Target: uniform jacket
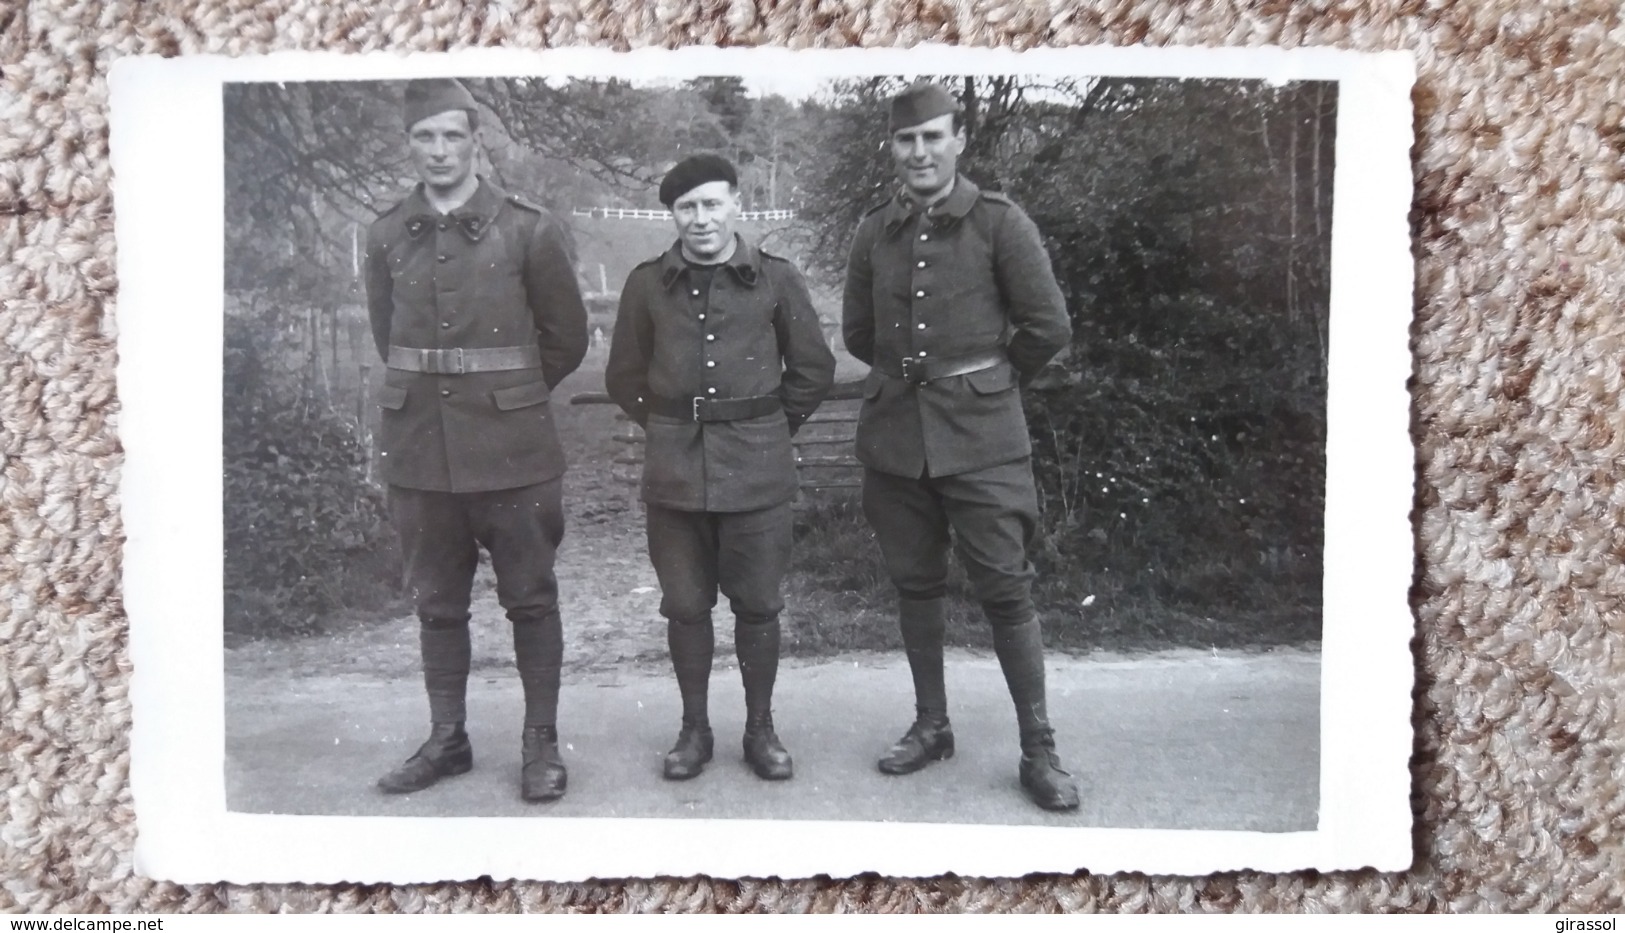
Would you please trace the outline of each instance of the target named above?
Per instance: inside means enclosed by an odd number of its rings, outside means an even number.
[[[1023,210],[1002,195],[983,191],[961,174],[948,197],[922,216],[915,216],[901,195],[871,210],[859,223],[850,255],[843,304],[843,332],[848,350],[863,363],[887,362],[895,367],[904,357],[945,359],[1003,347],[1009,362],[983,371],[936,380],[917,386],[873,368],[867,378],[856,442],[858,460],[871,469],[900,476],[949,476],[1029,456],[1031,448],[1018,390],[1070,342],[1070,322],[1039,232]]]
[[[607,392],[632,419],[645,426],[646,443],[642,495],[646,502],[682,510],[731,512],[766,508],[792,499],[798,486],[791,435],[816,408],[831,388],[835,364],[801,274],[792,263],[740,240],[732,257],[712,275],[708,295],[695,286],[678,245],[633,269],[623,289],[606,372]],[[647,399],[652,394],[674,399],[730,399],[778,395],[784,411],[738,421],[698,423],[648,414]]]
[[[474,195],[450,216],[436,213],[419,188],[373,223],[369,229],[366,266],[369,312],[377,350],[387,360],[389,346],[436,349],[539,346],[541,369],[439,375],[387,369],[380,395],[382,475],[389,484],[425,490],[472,492],[520,487],[556,478],[564,472],[565,460],[550,410],[550,390],[579,366],[588,344],[586,313],[560,224],[545,210],[509,195],[482,179]]]

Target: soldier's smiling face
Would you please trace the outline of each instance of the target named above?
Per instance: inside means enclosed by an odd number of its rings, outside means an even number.
[[[409,146],[413,163],[419,176],[429,188],[441,191],[453,190],[465,182],[473,172],[477,134],[471,124],[468,112],[459,109],[446,111],[425,118],[412,125],[408,131]]]
[[[726,181],[712,181],[695,187],[674,200],[671,208],[684,251],[693,259],[701,263],[721,261],[732,247],[735,227],[741,210],[740,202],[736,188]]]
[[[914,126],[897,129],[891,134],[891,148],[899,180],[916,197],[926,201],[950,185],[956,176],[958,158],[967,144],[963,128],[954,130],[954,114],[945,114]]]

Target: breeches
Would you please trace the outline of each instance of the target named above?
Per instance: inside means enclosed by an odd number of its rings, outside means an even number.
[[[483,545],[490,555],[497,582],[497,596],[509,619],[518,622],[542,618],[558,612],[557,582],[554,570],[556,551],[564,536],[561,478],[539,484],[492,492],[456,493],[389,487],[390,506],[403,548],[409,584],[414,595],[418,617],[427,625],[458,625],[468,621],[473,577],[478,563],[478,547]]]
[[[746,512],[699,512],[675,510],[648,503],[646,530],[650,557],[662,590],[661,615],[682,625],[704,621],[716,605],[718,589],[727,598],[738,621],[747,624],[770,621],[784,609],[780,586],[789,565],[793,534],[793,516],[789,503]]]
[[[865,514],[876,535],[888,573],[902,599],[935,599],[946,593],[950,547],[957,552],[978,601],[993,624],[1020,624],[1034,617],[1030,588],[1035,572],[1027,553],[1037,528],[1038,506],[1029,457],[988,468],[951,476],[910,478],[865,470],[862,497]]]

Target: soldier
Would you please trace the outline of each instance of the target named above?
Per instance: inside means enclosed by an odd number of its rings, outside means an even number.
[[[516,662],[525,695],[520,794],[530,802],[557,799],[566,789],[566,771],[557,747],[556,714],[563,646],[553,561],[564,532],[560,485],[566,464],[549,409],[550,391],[579,366],[587,347],[587,318],[561,226],[547,211],[497,188],[473,170],[480,141],[476,105],[466,88],[455,80],[425,80],[407,85],[404,117],[408,148],[421,184],[369,228],[366,268],[369,310],[376,346],[388,365],[379,398],[381,463],[419,617],[424,678],[430,706],[431,735],[412,757],[377,782],[385,793],[414,792],[472,767],[471,745],[464,729],[466,688],[470,662],[470,597],[480,544],[490,553],[500,603],[511,620]]]
[[[622,292],[606,370],[607,393],[647,434],[642,485],[649,553],[662,589],[661,609],[683,708],[680,736],[664,761],[664,776],[675,781],[696,777],[714,754],[706,697],[714,647],[712,615],[719,587],[735,615],[735,645],[745,692],[744,758],[763,780],[791,778],[793,761],[774,732],[771,705],[780,645],[781,581],[788,567],[794,526],[790,503],[799,488],[791,439],[833,384],[834,361],[801,275],[792,263],[756,247],[734,232],[740,209],[735,168],[721,157],[700,154],[677,163],[663,179],[658,196],[673,212],[678,238],[669,251],[634,268]]]
[[[942,667],[949,543],[953,543],[994,634],[995,649],[1016,709],[1021,744],[1020,783],[1035,803],[1049,810],[1078,807],[1076,783],[1060,766],[1046,709],[1041,629],[1030,593],[1034,570],[1027,556],[1038,518],[1029,440],[1018,387],[1029,382],[1071,340],[1069,319],[1038,229],[1021,209],[1004,196],[980,189],[955,169],[966,142],[960,107],[942,87],[918,83],[893,99],[890,115],[890,147],[900,185],[897,195],[872,209],[859,223],[850,255],[843,304],[843,335],[851,354],[870,365],[856,438],[857,457],[864,466],[863,504],[899,598],[899,621],[916,693],[916,720],[878,764],[886,774],[908,774],[954,754]]]

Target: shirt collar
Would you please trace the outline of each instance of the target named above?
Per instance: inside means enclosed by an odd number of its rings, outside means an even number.
[[[947,197],[922,211],[906,188],[900,188],[886,209],[886,227],[889,232],[894,232],[918,213],[935,223],[947,218],[956,221],[962,219],[978,201],[980,190],[966,175],[958,174],[955,179],[952,189]]]
[[[729,259],[717,265],[727,268],[745,287],[754,287],[758,281],[761,258],[759,249],[742,236],[735,233],[736,247]],[[661,278],[662,286],[669,290],[688,270],[691,264],[683,257],[680,240],[664,254],[661,260],[662,271]]]
[[[442,216],[449,216],[465,236],[476,242],[483,238],[504,201],[504,194],[481,176],[477,188],[465,203],[446,215],[441,214],[428,202],[422,182],[414,188],[406,203],[409,212],[407,224],[408,234],[415,238],[433,226]]]

